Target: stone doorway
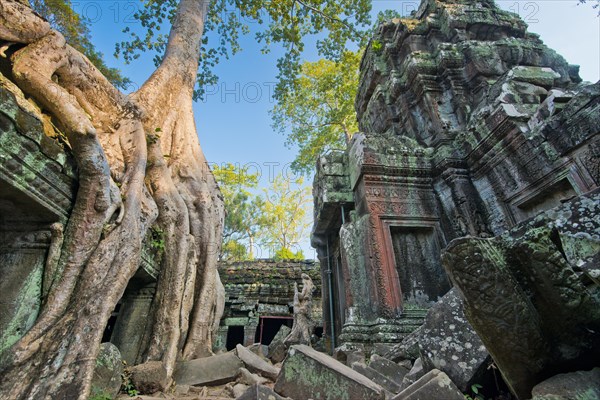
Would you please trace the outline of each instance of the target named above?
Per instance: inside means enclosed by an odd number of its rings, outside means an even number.
[[[292,329],[293,321],[293,317],[285,316],[261,316],[260,321],[255,337],[255,343],[260,343],[265,345],[269,345],[272,341],[279,330],[280,330],[281,326],[285,325]]]
[[[244,344],[244,326],[229,326],[227,333],[226,346],[227,352],[235,348],[237,344]]]
[[[403,298],[403,307],[412,306],[423,308],[428,308],[449,290],[450,284],[441,265],[440,256],[441,248],[434,227],[420,226],[391,226],[390,230],[396,266]]]

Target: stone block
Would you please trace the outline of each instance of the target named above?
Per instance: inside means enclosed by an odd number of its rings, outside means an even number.
[[[131,384],[142,394],[150,394],[165,390],[169,382],[166,371],[161,361],[151,361],[143,364],[137,365],[129,369]],[[186,384],[185,382],[177,382],[179,383]]]
[[[540,382],[541,377],[551,376],[557,371],[564,370],[564,365],[577,365],[580,369],[595,367],[600,356],[600,290],[583,276],[577,266],[568,259],[585,261],[600,252],[597,238],[595,245],[587,241],[600,233],[600,192],[596,190],[565,203],[559,207],[546,211],[493,239],[469,238],[456,239],[447,247],[443,256],[444,265],[464,300],[465,314],[488,349],[510,390],[520,399],[530,398],[532,389]],[[569,248],[583,246],[589,250]],[[519,329],[505,329],[512,325]]]
[[[399,384],[389,379],[385,376],[369,366],[363,363],[357,362],[351,364],[351,368],[356,371],[365,376],[369,379],[375,383],[379,385],[387,391],[393,394],[400,392],[401,389]]]
[[[123,365],[120,352],[117,347],[110,343],[102,343],[96,361],[91,387],[91,395],[98,394],[104,394],[116,397],[120,391],[123,371]]]
[[[231,389],[231,392],[236,399],[241,397],[247,390],[249,387],[248,385],[241,383],[237,383],[239,384],[235,384]]]
[[[218,385],[233,381],[236,379],[239,371],[244,365],[240,359],[232,352],[222,354],[178,363],[174,375],[174,381],[181,385],[194,385],[203,386]]]
[[[421,331],[422,327],[420,327],[411,334],[406,337],[399,343],[395,345],[387,352],[383,353],[383,357],[397,363],[406,360],[410,361],[418,359],[420,356],[420,352],[418,340],[420,329]]]
[[[243,346],[238,344],[236,347],[236,353],[240,360],[242,360],[248,370],[252,372],[260,375],[273,381],[276,380],[279,373],[279,369],[270,364]]]
[[[275,392],[270,388],[261,385],[255,384],[247,389],[242,395],[236,398],[236,400],[284,400],[286,399]]]
[[[388,378],[390,380],[394,382],[400,386],[404,377],[409,371],[406,367],[395,363],[377,354],[373,354],[370,359],[369,367]]]
[[[259,343],[255,343],[248,347],[250,351],[262,358],[268,357],[268,346]]]
[[[343,345],[335,349],[334,352],[333,357],[337,360],[349,366],[356,362],[364,363],[365,357],[364,345],[360,344],[354,344],[344,343]]]
[[[269,381],[268,380],[268,379],[260,376],[256,374],[252,373],[245,368],[240,368],[239,371],[239,375],[237,379],[238,382],[241,383],[245,384],[249,386],[256,384],[263,384]]]
[[[423,376],[418,380],[396,396],[391,399],[393,400],[464,400],[464,395],[460,392],[456,386],[444,372],[434,369]]]
[[[286,355],[286,347],[281,339],[273,342],[269,345],[269,359],[274,363],[279,363],[283,361]]]
[[[425,371],[439,369],[447,374],[460,390],[467,391],[474,383],[479,382],[486,371],[490,360],[490,356],[481,340],[464,315],[462,298],[461,300],[456,289],[452,289],[435,304],[428,312],[423,326],[416,334],[420,349],[421,357]]]
[[[560,74],[559,74],[550,68],[544,67],[522,66],[517,66],[508,72],[508,77],[518,81],[525,82],[548,88],[552,87],[556,79],[560,78]]]
[[[286,355],[287,349],[283,342],[283,341],[292,330],[286,325],[282,325],[270,344],[268,348],[268,356],[273,363],[277,363],[282,362]]]
[[[281,372],[275,384],[275,391],[279,394],[297,399],[354,400],[383,400],[385,396],[383,388],[362,375],[336,360],[305,345],[296,345],[291,347],[283,364]]]
[[[600,400],[600,368],[595,368],[590,371],[580,371],[569,373],[556,375],[540,383],[533,388],[532,393],[532,400],[570,400],[574,399],[579,400]]]
[[[407,373],[403,379],[401,387],[405,388],[409,386],[416,381],[422,377],[427,371],[424,370],[423,365],[421,358],[417,358],[411,370]]]

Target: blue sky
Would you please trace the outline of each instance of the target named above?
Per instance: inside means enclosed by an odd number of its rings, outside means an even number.
[[[206,100],[197,103],[195,107],[196,122],[201,144],[209,162],[251,164],[261,169],[261,186],[268,186],[272,173],[289,172],[289,165],[295,156],[295,150],[284,147],[284,137],[272,130],[268,111],[274,106],[270,96],[276,81],[276,59],[281,50],[277,49],[267,55],[261,54],[253,36],[241,37],[243,51],[229,60],[223,61],[215,70],[221,79],[218,85],[207,88]],[[565,57],[569,63],[580,65],[582,79],[595,82],[600,79],[600,20],[590,4],[580,5],[574,0],[555,0],[525,1],[507,0],[496,2],[500,7],[517,13],[528,23],[530,31],[540,34],[541,39],[549,46]],[[141,85],[154,69],[151,55],[143,56],[130,65],[126,65],[112,57],[115,43],[127,39],[121,30],[128,25],[133,29],[139,26],[130,16],[141,5],[138,1],[121,0],[117,1],[73,1],[74,9],[90,18],[92,39],[99,51],[104,52],[108,65],[117,67],[137,85]],[[386,9],[396,9],[405,14],[418,7],[418,1],[377,0],[373,2],[374,13]],[[310,258],[315,257],[307,238],[301,245],[305,255]],[[307,45],[306,59],[314,60],[318,58],[315,48]]]

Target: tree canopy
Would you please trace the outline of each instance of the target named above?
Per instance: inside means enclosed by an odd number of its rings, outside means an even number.
[[[364,41],[363,29],[368,23],[371,2],[364,0],[281,0],[192,0],[144,1],[144,7],[136,14],[145,32],[131,31],[130,40],[120,44],[115,52],[129,62],[143,51],[157,52],[157,69],[135,92],[125,96],[112,85],[123,86],[118,79],[107,80],[111,73],[96,59],[97,68],[90,60],[102,57],[93,49],[85,23],[71,12],[67,2],[40,2],[37,7],[50,23],[35,13],[21,0],[0,0],[0,41],[16,49],[5,64],[16,87],[48,114],[69,143],[68,150],[77,164],[77,192],[68,221],[53,231],[50,245],[53,256],[46,265],[51,278],[45,299],[35,321],[0,359],[0,397],[15,399],[48,398],[88,399],[95,362],[107,321],[141,264],[142,251],[151,230],[164,249],[139,361],[133,369],[155,377],[162,390],[170,383],[177,360],[198,358],[210,354],[223,306],[217,261],[223,226],[223,201],[199,144],[191,100],[202,94],[202,84],[213,80],[212,67],[221,59],[240,50],[239,35],[251,31],[248,20],[256,23],[255,35],[266,53],[272,44],[282,44],[286,52],[279,60],[280,80],[275,96],[279,98],[293,87],[307,35],[317,35],[317,48],[322,56],[332,60],[342,56],[347,43]],[[279,248],[287,250],[294,241],[292,226],[303,226],[297,212],[305,198],[280,181],[281,191],[266,197],[265,207],[272,207],[275,217],[267,230],[282,238]],[[204,27],[217,33],[218,41],[210,43]],[[291,208],[277,206],[284,197]]]
[[[263,189],[265,201],[264,206],[264,211],[267,221],[261,233],[263,244],[271,250],[276,258],[303,258],[303,255],[297,244],[307,235],[310,224],[306,218],[307,207],[312,199],[310,188],[303,185],[303,177],[293,178],[279,174],[273,180],[269,188]]]
[[[322,0],[213,0],[207,16],[201,49],[200,64],[194,96],[198,100],[203,94],[205,84],[215,84],[218,78],[214,73],[213,69],[216,64],[242,50],[240,43],[240,36],[246,34],[254,34],[256,41],[262,45],[262,53],[269,53],[275,44],[282,45],[286,52],[278,59],[279,81],[275,91],[275,97],[280,98],[289,90],[293,89],[294,79],[300,71],[301,57],[305,47],[305,37],[317,34],[316,44],[319,54],[328,59],[341,59],[349,43],[361,45],[365,43],[367,29],[370,25],[371,2],[367,0],[348,0],[344,1]],[[148,0],[134,16],[140,21],[144,31],[138,32],[127,27],[123,30],[130,35],[129,40],[123,41],[117,44],[115,55],[122,57],[126,63],[140,57],[141,52],[148,51],[156,53],[155,62],[159,64],[167,42],[168,35],[161,33],[167,23],[173,21],[175,8],[177,1],[171,0],[163,2]],[[210,41],[210,32],[214,32],[217,39]]]
[[[273,127],[283,134],[287,134],[286,143],[289,147],[297,146],[299,151],[292,165],[293,170],[307,174],[313,170],[315,161],[320,154],[332,149],[344,149],[347,142],[358,129],[354,105],[358,84],[358,71],[362,53],[345,51],[339,61],[323,60],[302,63],[300,75],[294,80],[294,89],[283,94],[272,111]]]
[[[220,256],[221,260],[241,260],[254,258],[255,239],[261,227],[266,222],[263,214],[264,204],[263,199],[250,191],[258,187],[258,173],[250,174],[247,169],[241,166],[228,163],[221,166],[217,165],[213,166],[213,173],[218,183],[224,199],[225,213],[222,250]]]
[[[359,50],[354,51],[344,50],[337,59],[323,58],[315,62],[307,61],[301,64],[299,71],[291,80],[287,89],[277,94],[277,102],[272,111],[273,128],[286,136],[286,145],[290,148],[298,147],[298,153],[292,165],[292,170],[308,175],[313,171],[318,156],[332,149],[344,149],[354,133],[358,131],[358,126],[354,104],[359,83],[359,69],[363,51]],[[378,13],[375,23],[368,33],[373,32],[385,21],[400,17],[399,11],[394,10],[386,10]],[[358,42],[359,47],[365,42]]]
[[[264,251],[269,250],[272,256],[279,259],[292,259],[305,258],[298,246],[299,242],[306,236],[309,223],[306,219],[308,205],[311,199],[310,188],[303,186],[303,178],[290,179],[281,174],[277,175],[269,186],[258,192],[258,174],[250,174],[244,167],[229,163],[219,166],[213,166],[213,172],[223,195],[226,215],[224,222],[223,242],[221,254],[221,259],[227,261],[245,260],[264,255]]]
[[[62,33],[68,43],[87,57],[113,85],[122,89],[127,89],[131,82],[129,78],[123,76],[117,68],[111,68],[106,65],[103,54],[97,51],[91,40],[90,31],[88,27],[88,20],[73,10],[71,2],[63,0],[30,0],[31,7],[48,21],[52,27]]]

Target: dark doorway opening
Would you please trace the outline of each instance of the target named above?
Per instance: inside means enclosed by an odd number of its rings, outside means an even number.
[[[319,339],[323,337],[323,327],[319,326],[314,328],[314,335]]]
[[[277,333],[280,329],[282,325],[285,325],[292,329],[293,321],[293,317],[288,317],[265,316],[260,318],[260,322],[255,336],[255,343],[261,343],[265,345],[269,345],[272,341]]]
[[[119,300],[114,309],[110,316],[106,326],[104,332],[103,331],[102,343],[110,341],[117,319],[119,315],[122,303],[122,300]]]
[[[227,335],[226,348],[228,351],[235,348],[237,344],[244,344],[244,326],[229,326]]]

